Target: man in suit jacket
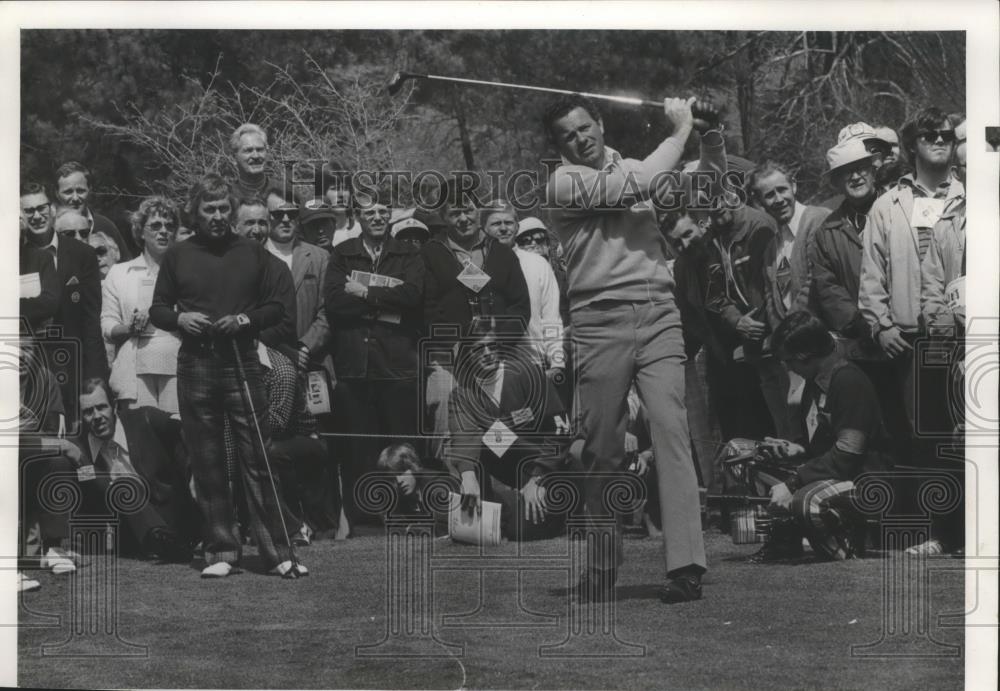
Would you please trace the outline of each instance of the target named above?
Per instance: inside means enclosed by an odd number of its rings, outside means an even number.
[[[267,197],[267,209],[270,217],[268,238],[264,243],[269,252],[285,263],[291,271],[296,296],[297,354],[297,365],[304,370],[310,363],[321,364],[333,375],[329,354],[330,331],[323,303],[323,289],[330,253],[301,240],[298,219],[300,209],[275,191]]]
[[[59,305],[60,288],[53,258],[49,253],[31,246],[22,233],[19,251],[19,266],[21,279],[26,282],[21,290],[20,303],[20,316],[26,319],[33,332],[47,325],[55,315]]]
[[[180,423],[165,412],[150,406],[116,412],[110,392],[103,379],[88,379],[81,385],[80,408],[85,431],[77,442],[80,452],[79,467],[92,466],[94,473],[79,472],[87,513],[110,514],[105,498],[112,483],[134,478],[148,487],[148,498],[136,512],[121,516],[127,532],[122,538],[131,537],[144,555],[154,554],[166,561],[186,562],[191,560],[191,545],[198,530],[197,511],[187,488],[185,462],[180,436]]]
[[[264,245],[271,254],[290,268],[294,292],[293,312],[296,324],[294,352],[286,353],[300,372],[322,368],[332,387],[336,380],[331,348],[331,335],[324,303],[323,293],[330,255],[328,251],[301,240],[300,209],[294,202],[273,190],[267,195],[268,233]],[[346,534],[347,520],[340,508],[342,504],[336,468],[324,463],[322,468],[313,463],[308,469],[304,464],[300,467],[302,477],[308,476],[316,480],[311,488],[312,500],[306,510],[312,516],[326,515],[328,509],[340,514],[338,534]],[[315,522],[319,528],[325,523],[324,519]],[[305,485],[300,476],[299,485]],[[330,420],[326,419],[323,424],[329,424]]]
[[[830,213],[830,209],[804,205],[795,199],[797,189],[794,176],[784,165],[768,160],[751,173],[748,183],[748,189],[757,206],[770,215],[776,222],[778,231],[765,257],[768,280],[767,317],[772,331],[792,311],[811,308],[810,279],[807,257],[807,250],[812,235]]]
[[[22,217],[27,228],[26,237],[33,247],[49,253],[54,259],[61,293],[53,324],[62,328],[62,337],[77,344],[79,348],[79,358],[72,358],[67,362],[62,394],[64,401],[76,401],[78,382],[87,378],[106,378],[108,374],[107,358],[100,330],[101,292],[100,274],[96,255],[90,246],[70,237],[60,236],[54,232],[53,219],[54,215],[49,195],[43,186],[29,181],[22,186],[20,198]],[[68,423],[76,420],[68,409]]]

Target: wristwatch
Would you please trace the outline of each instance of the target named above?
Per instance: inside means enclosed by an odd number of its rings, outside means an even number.
[[[245,313],[241,313],[236,316],[238,326],[241,328],[244,328],[250,325],[250,319]]]

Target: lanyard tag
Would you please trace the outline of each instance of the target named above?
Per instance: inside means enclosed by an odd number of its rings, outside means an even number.
[[[469,262],[458,276],[458,281],[477,294],[490,282],[491,277],[476,266],[473,263]]]
[[[933,228],[943,212],[945,200],[923,197],[914,198],[913,208],[911,216],[911,225],[915,228]]]

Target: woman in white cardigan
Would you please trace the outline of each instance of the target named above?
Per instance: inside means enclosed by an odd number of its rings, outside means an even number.
[[[147,319],[161,259],[174,242],[180,219],[177,207],[164,197],[155,196],[145,199],[132,217],[132,232],[142,251],[134,260],[114,265],[103,282],[101,325],[103,337],[116,351],[112,365],[109,383],[120,405],[126,408],[153,406],[174,414],[178,413],[176,386],[177,355],[180,344],[179,335],[155,328]]]

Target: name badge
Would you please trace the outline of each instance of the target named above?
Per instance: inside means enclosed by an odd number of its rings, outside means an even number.
[[[41,288],[40,275],[37,271],[32,273],[24,274],[20,274],[20,298],[29,299],[38,297],[41,293]]]
[[[469,262],[458,276],[457,280],[475,293],[479,293],[491,280],[490,276],[484,272],[473,263]]]
[[[932,228],[939,219],[944,209],[945,200],[922,197],[918,197],[914,199],[913,208],[911,216],[911,225],[915,228]]]
[[[502,458],[508,449],[514,444],[518,437],[512,430],[510,430],[502,421],[498,420],[482,435],[482,441],[498,458]]]
[[[96,473],[94,465],[89,464],[81,466],[77,470],[78,482],[84,482],[96,479]]]
[[[512,420],[515,425],[520,425],[532,422],[534,418],[532,410],[528,407],[527,407],[517,410],[512,413]]]

